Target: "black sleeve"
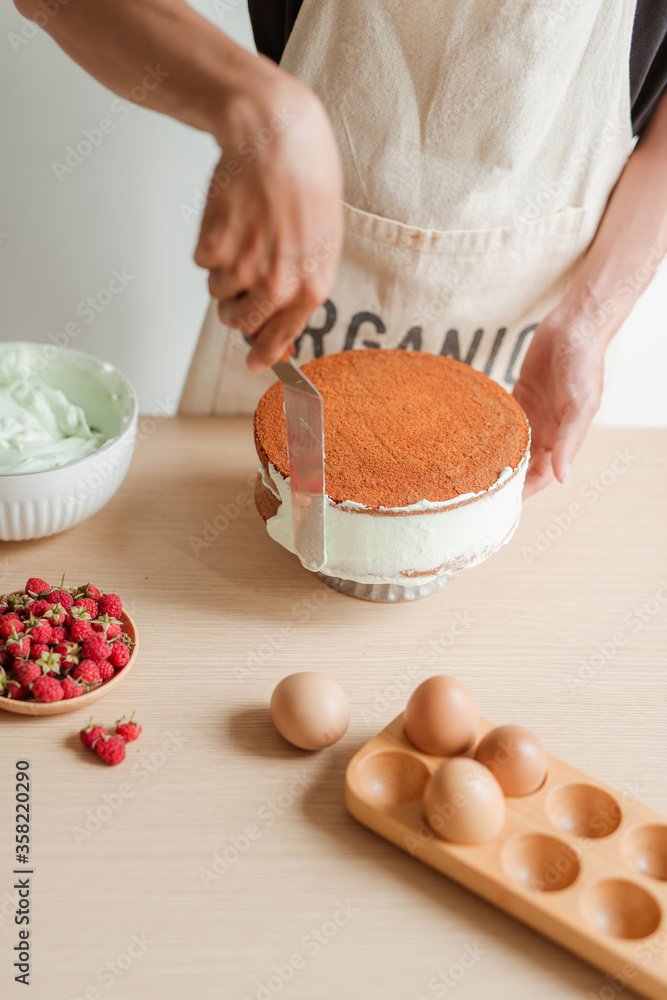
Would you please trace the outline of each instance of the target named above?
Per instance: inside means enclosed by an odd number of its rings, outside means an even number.
[[[655,107],[667,86],[667,0],[637,0],[633,30],[630,65],[630,73],[633,129],[635,135],[639,135],[647,124]]]
[[[276,62],[279,62],[301,6],[302,0],[248,0],[248,4],[253,33],[258,52],[270,58]]]

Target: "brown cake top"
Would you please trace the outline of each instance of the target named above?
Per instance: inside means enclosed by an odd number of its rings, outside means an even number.
[[[334,502],[354,501],[370,508],[407,506],[424,499],[434,502],[450,500],[462,494],[482,492],[494,484],[505,467],[517,468],[529,444],[529,424],[519,404],[499,385],[480,372],[450,358],[406,350],[354,350],[319,358],[304,365],[302,370],[321,392],[324,407],[325,491]],[[282,385],[277,381],[262,397],[255,413],[254,428],[256,448],[265,469],[270,462],[284,478],[290,477]]]

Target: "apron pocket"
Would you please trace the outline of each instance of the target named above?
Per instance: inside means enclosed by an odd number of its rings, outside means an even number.
[[[487,229],[437,231],[413,227],[345,205],[345,245],[337,280],[327,310],[325,338],[315,316],[301,339],[299,362],[312,358],[308,343],[319,335],[319,353],[374,347],[418,349],[447,355],[470,364],[509,386],[515,381],[517,364],[536,325],[563,295],[582,250],[585,209],[573,206],[518,226]]]
[[[576,238],[582,228],[586,209],[579,207],[568,207],[558,212],[517,225],[485,229],[445,230],[426,230],[366,212],[344,203],[345,231],[359,241],[367,241],[395,249],[429,254],[481,254],[512,249],[536,242],[557,241],[567,238]]]

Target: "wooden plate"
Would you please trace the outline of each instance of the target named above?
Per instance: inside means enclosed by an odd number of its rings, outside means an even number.
[[[125,666],[114,674],[112,678],[79,697],[56,702],[46,703],[31,700],[27,701],[16,700],[5,697],[0,697],[0,709],[26,716],[37,717],[52,716],[86,708],[107,694],[118,686],[128,674],[136,661],[138,649],[138,636],[136,626],[130,615],[123,610],[121,620],[123,630],[135,644],[132,648],[130,658]]]

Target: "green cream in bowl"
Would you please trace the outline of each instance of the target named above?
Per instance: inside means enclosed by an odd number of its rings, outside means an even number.
[[[136,435],[137,403],[133,388],[125,376],[112,365],[78,351],[22,342],[0,343],[0,540],[17,540],[40,537],[69,528],[97,512],[118,489],[129,467]]]

